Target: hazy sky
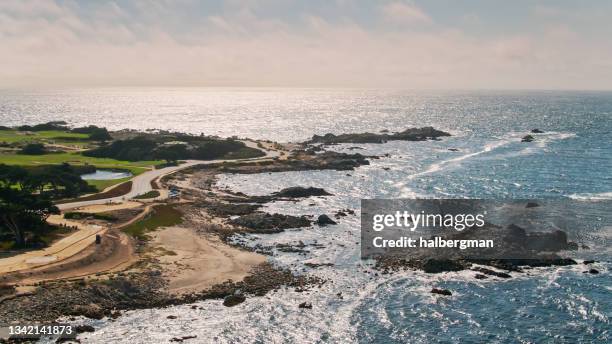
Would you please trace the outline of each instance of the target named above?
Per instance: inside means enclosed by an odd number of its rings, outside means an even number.
[[[408,88],[595,89],[612,89],[612,1],[442,0],[412,1],[336,0],[236,0],[214,1],[168,0],[85,1],[73,0],[0,0],[0,87],[104,85],[211,86],[400,87]]]

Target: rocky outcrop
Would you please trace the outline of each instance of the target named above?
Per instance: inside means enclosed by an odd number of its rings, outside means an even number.
[[[574,249],[579,245],[569,241],[565,232],[559,230],[548,232],[535,232],[527,233],[525,229],[515,225],[501,227],[489,224],[487,228],[477,229],[447,235],[445,239],[462,239],[495,238],[495,249],[483,250],[476,253],[449,248],[424,249],[389,251],[384,255],[376,257],[376,268],[387,273],[406,268],[418,269],[428,273],[438,273],[468,269],[474,264],[489,266],[508,271],[522,271],[523,266],[538,267],[561,266],[578,264],[573,259],[560,257],[557,252]],[[473,271],[478,272],[481,277],[494,276],[501,278],[511,278],[509,274],[481,267],[473,267]]]
[[[410,128],[403,131],[391,134],[384,133],[378,134],[365,132],[365,133],[342,134],[336,135],[329,133],[322,136],[318,135],[314,135],[311,140],[306,142],[310,144],[315,143],[329,144],[348,143],[384,143],[388,141],[398,140],[405,141],[419,141],[439,139],[441,137],[450,136],[449,133],[435,129],[432,127],[423,127],[421,128]]]
[[[295,216],[280,214],[272,214],[261,212],[255,212],[250,214],[239,217],[230,221],[230,223],[236,225],[249,229],[250,232],[266,234],[283,232],[285,229],[307,227],[311,225],[312,221],[305,216]]]
[[[293,187],[285,188],[279,191],[272,194],[272,196],[279,198],[304,198],[314,196],[331,196],[332,194],[321,188],[311,187],[303,187],[297,186]]]

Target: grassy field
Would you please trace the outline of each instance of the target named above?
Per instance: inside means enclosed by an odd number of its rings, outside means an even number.
[[[114,168],[130,170],[133,173],[141,173],[143,168],[147,168],[164,162],[160,161],[140,161],[134,162],[117,160],[109,158],[99,158],[83,156],[79,153],[50,153],[52,154],[36,155],[8,154],[0,154],[0,162],[9,165],[32,166],[40,165],[59,164],[66,162],[75,165],[84,165],[86,164],[93,165],[99,168]]]
[[[47,131],[27,132],[23,132],[15,130],[0,130],[0,142],[13,143],[21,143],[36,142],[49,143],[62,144],[79,147],[85,146],[89,137],[87,134],[74,133],[66,131]]]
[[[153,208],[152,213],[142,220],[128,226],[123,229],[124,232],[132,236],[142,239],[147,239],[146,232],[153,231],[161,227],[173,226],[182,223],[182,213],[176,209],[171,205],[159,205]]]
[[[130,177],[129,177],[111,180],[87,180],[87,184],[94,186],[98,191],[102,191],[107,188],[111,186],[125,182],[131,179],[134,176]]]
[[[77,152],[52,153],[41,155],[27,155],[12,153],[0,153],[0,164],[27,166],[45,165],[67,163],[74,165],[83,165],[87,164],[95,166],[99,169],[122,169],[130,171],[134,177],[135,176],[142,173],[153,166],[161,164],[163,161],[143,161],[133,162],[123,161],[107,158],[86,157]],[[15,130],[0,130],[0,142],[23,144],[25,143],[34,142],[63,145],[77,147],[85,147],[90,144],[87,134],[74,133],[66,131],[50,131],[22,132]],[[110,186],[122,183],[130,179],[132,177],[113,180],[89,180],[88,184],[93,185],[99,192]]]

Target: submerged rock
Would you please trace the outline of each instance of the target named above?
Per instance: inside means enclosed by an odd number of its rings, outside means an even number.
[[[537,129],[533,129],[532,128],[531,133],[540,134],[545,132],[541,130],[536,128]]]
[[[482,267],[475,267],[470,270],[474,271],[479,272],[485,275],[496,276],[496,277],[505,278],[512,278],[510,277],[512,276],[507,273],[502,272],[498,272],[493,270]]]
[[[444,289],[434,288],[432,288],[431,293],[433,294],[437,294],[447,296],[452,296],[452,292],[448,290]]]
[[[524,136],[521,140],[521,142],[531,142],[535,140],[535,138],[531,135],[528,135]]]

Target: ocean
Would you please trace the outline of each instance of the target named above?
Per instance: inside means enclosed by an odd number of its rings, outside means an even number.
[[[330,214],[345,207],[358,210],[361,198],[486,198],[490,199],[565,198],[585,203],[607,201],[612,198],[612,92],[556,91],[430,91],[333,89],[137,88],[0,91],[0,125],[29,124],[63,119],[73,125],[95,124],[113,129],[164,129],[223,136],[234,136],[290,142],[307,140],[312,134],[393,131],[416,126],[432,126],[452,133],[452,137],[438,141],[340,145],[329,148],[340,151],[387,156],[353,171],[319,171],[248,175],[224,175],[218,183],[248,194],[266,194],[295,185],[323,187],[335,196],[292,202],[277,202],[267,205],[265,211],[292,214]],[[305,254],[278,252],[269,259],[276,265],[329,279],[322,287],[299,293],[286,288],[261,297],[251,297],[238,307],[226,308],[217,300],[199,302],[199,310],[187,305],[161,309],[131,311],[116,320],[86,320],[98,329],[83,337],[85,342],[104,343],[113,340],[134,343],[166,342],[177,335],[197,335],[197,342],[254,342],[471,343],[610,342],[612,338],[612,285],[610,255],[612,227],[581,234],[581,241],[591,248],[572,253],[576,259],[597,259],[598,275],[584,274],[585,265],[556,268],[535,268],[506,280],[475,280],[471,271],[433,275],[410,271],[389,275],[375,274],[371,262],[359,260],[359,215],[340,219],[339,225],[236,238],[250,245],[277,243],[319,243]],[[453,297],[443,299],[429,293],[433,286],[453,290]],[[543,130],[534,143],[520,143],[520,138],[536,128]],[[314,304],[311,310],[298,309],[297,305],[305,300]],[[312,269],[304,266],[304,262],[334,264]]]

